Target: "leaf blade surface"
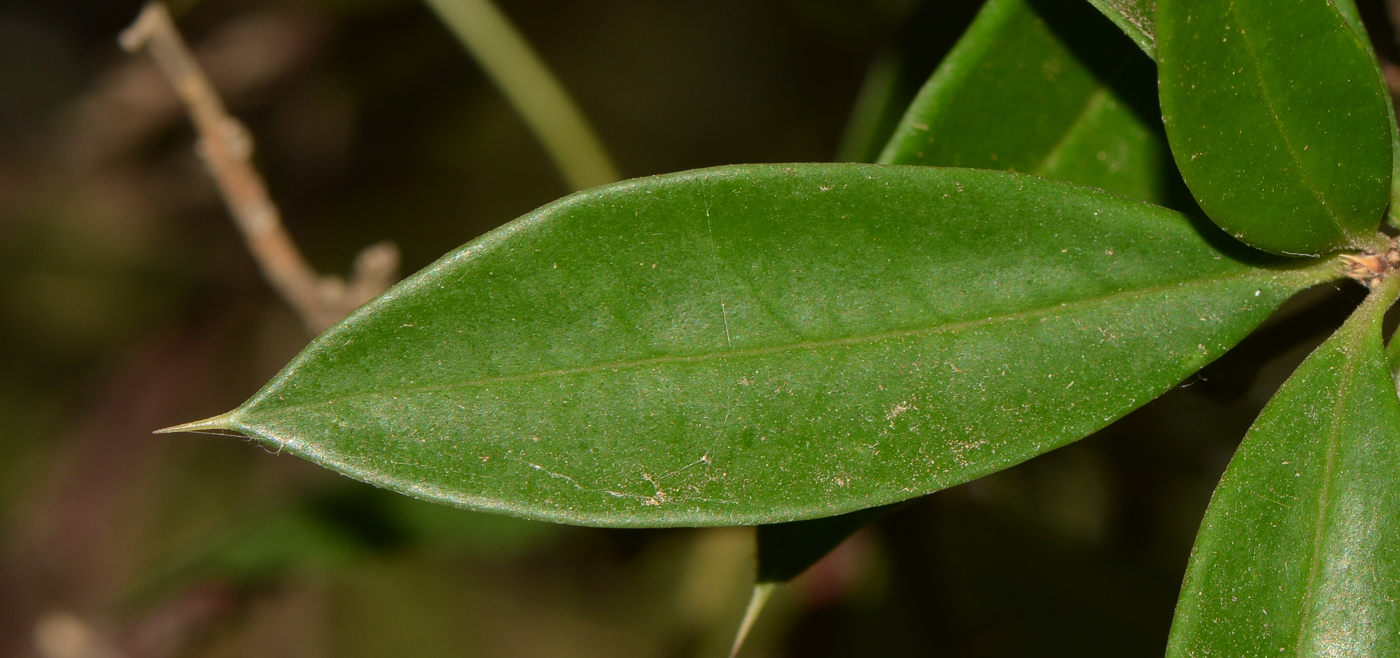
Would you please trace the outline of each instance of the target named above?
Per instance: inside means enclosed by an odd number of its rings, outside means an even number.
[[[1154,66],[1108,21],[1083,3],[1060,3],[1029,0],[991,0],[914,99],[880,158],[880,162],[1020,171],[1097,187],[1157,204],[1171,203],[1177,176],[1157,116]]]
[[[1003,172],[864,165],[745,165],[641,179],[568,197],[493,232],[424,269],[320,337],[257,396],[216,422],[358,478],[415,496],[531,518],[594,525],[729,525],[792,521],[888,504],[967,481],[1080,438],[1159,394],[1223,352],[1298,289],[1334,276],[1332,265],[1290,270],[1252,264],[1225,255],[1183,215],[1088,188]]]
[[[1388,201],[1393,155],[1387,94],[1366,45],[1332,3],[1313,0],[1158,0],[1158,63],[1162,111],[1175,160],[1198,203],[1214,221],[1244,242],[1273,253],[1316,254],[1340,248],[1373,246],[1374,233]]]
[[[1110,24],[1083,5],[1015,0],[989,1],[907,109],[884,153],[887,164],[953,165],[965,162],[987,169],[1017,169],[1051,178],[1098,187],[1162,205],[1186,198],[1159,123],[1142,118],[1156,112],[1155,69]],[[758,583],[785,582],[806,569],[864,524],[842,517],[760,526],[758,533]],[[890,66],[883,55],[872,65],[870,81],[893,82],[877,75]],[[1145,2],[1151,0],[1113,0],[1119,4]],[[1112,18],[1119,20],[1108,7],[1099,7]]]
[[[1400,548],[1394,540],[1400,530],[1400,406],[1381,345],[1381,315],[1394,297],[1395,281],[1380,304],[1376,292],[1335,335],[1310,355],[1268,404],[1244,440],[1216,490],[1197,539],[1172,628],[1168,655],[1392,656],[1400,650]]]

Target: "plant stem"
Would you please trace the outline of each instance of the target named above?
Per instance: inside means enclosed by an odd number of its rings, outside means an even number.
[[[533,131],[568,184],[577,191],[620,180],[617,169],[590,125],[566,91],[525,39],[502,12],[488,0],[426,0],[491,78]]]
[[[387,289],[395,280],[399,257],[396,246],[382,242],[364,250],[356,257],[354,274],[349,284],[337,277],[322,277],[304,258],[280,220],[280,212],[268,193],[264,180],[251,162],[253,143],[248,131],[232,116],[186,44],[163,2],[148,3],[134,23],[120,35],[121,45],[130,52],[146,49],[185,105],[199,135],[196,150],[209,169],[238,228],[267,281],[298,314],[310,333],[317,334],[352,310]]]

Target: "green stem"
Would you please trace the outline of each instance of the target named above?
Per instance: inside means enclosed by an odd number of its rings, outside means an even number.
[[[620,180],[620,176],[593,129],[563,87],[520,33],[490,0],[425,0],[473,56],[523,118],[539,140],[568,184],[576,191]]]
[[[1384,253],[1391,247],[1391,241],[1390,237],[1380,232],[1376,232],[1362,236],[1357,236],[1355,247],[1373,253]]]

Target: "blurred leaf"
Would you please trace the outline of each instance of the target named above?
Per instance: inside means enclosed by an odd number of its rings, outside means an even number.
[[[425,499],[557,522],[622,526],[753,524],[831,515],[902,500],[970,480],[1083,437],[1163,392],[1238,341],[1296,290],[1335,276],[1330,262],[1296,270],[1266,267],[1227,257],[1183,215],[1095,190],[1002,172],[860,165],[745,165],[641,179],[568,197],[467,245],[399,285],[324,334],[256,396],[229,414],[184,428],[231,428],[351,476]]]
[[[835,160],[839,162],[870,162],[877,158],[884,141],[893,130],[900,111],[901,99],[899,93],[899,76],[902,62],[898,53],[892,50],[884,50],[876,55],[868,69],[845,129]]]
[[[978,13],[982,3],[977,0],[959,0],[954,2],[924,3],[904,24],[895,38],[872,59],[846,125],[835,160],[845,162],[876,162],[914,97]]]
[[[268,510],[232,528],[222,537],[163,560],[157,568],[139,578],[131,596],[143,599],[185,584],[213,579],[242,588],[254,588],[285,580],[290,575],[338,572],[361,567],[367,559],[405,549],[445,549],[490,557],[517,555],[540,546],[560,533],[560,526],[435,505],[356,484],[279,509]]]
[[[307,509],[288,507],[269,511],[230,529],[222,538],[166,560],[155,569],[138,578],[130,591],[129,598],[138,600],[151,598],[189,583],[214,579],[242,588],[255,588],[277,582],[292,574],[323,573],[342,570],[364,558],[370,552],[363,542],[345,528]]]
[[[1168,655],[1394,656],[1400,652],[1400,546],[1393,540],[1400,532],[1400,454],[1400,402],[1384,359],[1380,329],[1382,316],[1400,289],[1400,280],[1390,280],[1374,292],[1346,324],[1303,363],[1263,411],[1236,454],[1217,489],[1198,536],[1173,625]]]
[[[1126,34],[1150,57],[1156,57],[1156,0],[1088,0],[1096,7]]]
[[[1158,54],[1162,110],[1174,156],[1197,201],[1213,220],[1246,243],[1276,253],[1313,254],[1341,248],[1374,246],[1375,231],[1389,198],[1393,139],[1385,88],[1364,42],[1332,3],[1313,0],[1160,0]]]
[[[309,568],[322,570],[342,568],[361,555],[365,548],[357,538],[325,520],[301,511],[291,511],[287,513],[273,515],[252,524],[208,556],[208,569],[224,577],[248,582],[269,581],[280,576],[286,571],[297,571]]]
[[[885,163],[970,167],[1026,172],[1094,186],[1155,203],[1167,203],[1175,175],[1164,137],[1157,126],[1153,66],[1114,26],[1083,3],[1056,3],[1037,0],[991,0],[915,99],[880,159]]]

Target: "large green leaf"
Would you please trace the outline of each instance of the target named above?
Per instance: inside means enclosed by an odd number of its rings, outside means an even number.
[[[984,169],[1013,169],[1021,167],[1047,177],[1091,185],[1160,204],[1184,195],[1161,129],[1133,108],[1155,107],[1155,71],[1150,61],[1138,54],[1114,26],[1083,4],[1016,0],[990,0],[911,106],[885,154],[888,163],[946,165],[969,161]],[[760,527],[758,534],[758,583],[783,582],[799,574],[863,525],[851,520],[875,516],[852,515]],[[866,134],[870,107],[884,108],[869,99],[887,99],[890,95],[872,93],[893,84],[891,63],[883,56],[874,65],[858,108],[868,112],[853,114],[853,134]],[[1025,134],[1009,133],[1008,126],[1029,126]]]
[[[1359,312],[1301,365],[1261,414],[1226,471],[1207,512],[1194,549],[1171,634],[1168,656],[1336,656],[1375,657],[1400,655],[1400,505],[1400,404],[1384,358],[1380,329],[1382,316],[1400,281],[1390,281],[1363,304]]]
[[[1160,204],[1168,203],[1177,176],[1157,116],[1154,66],[1110,22],[1085,3],[1036,0],[989,0],[975,21],[913,101],[881,157],[883,163],[969,167],[1018,171],[1085,184]]]
[[[423,498],[544,520],[614,526],[767,524],[847,512],[917,496],[985,475],[1079,438],[1153,398],[1225,351],[1296,290],[1335,275],[1329,262],[1289,270],[1251,264],[1221,253],[1213,227],[1204,234],[1183,215],[1100,191],[1025,175],[975,170],[836,164],[735,166],[635,180],[566,197],[469,244],[403,282],[322,335],[258,394],[231,413],[184,429],[231,428],[357,478]]]
[[[1098,8],[1103,14],[1109,18],[1149,56],[1155,58],[1156,54],[1156,0],[1088,0],[1091,4]]]
[[[1393,157],[1390,117],[1385,88],[1363,39],[1330,1],[1318,0],[1159,0],[1157,38],[1162,111],[1176,161],[1195,198],[1212,219],[1248,244],[1276,253],[1313,254],[1341,248],[1376,246],[1376,229],[1388,201]]]

